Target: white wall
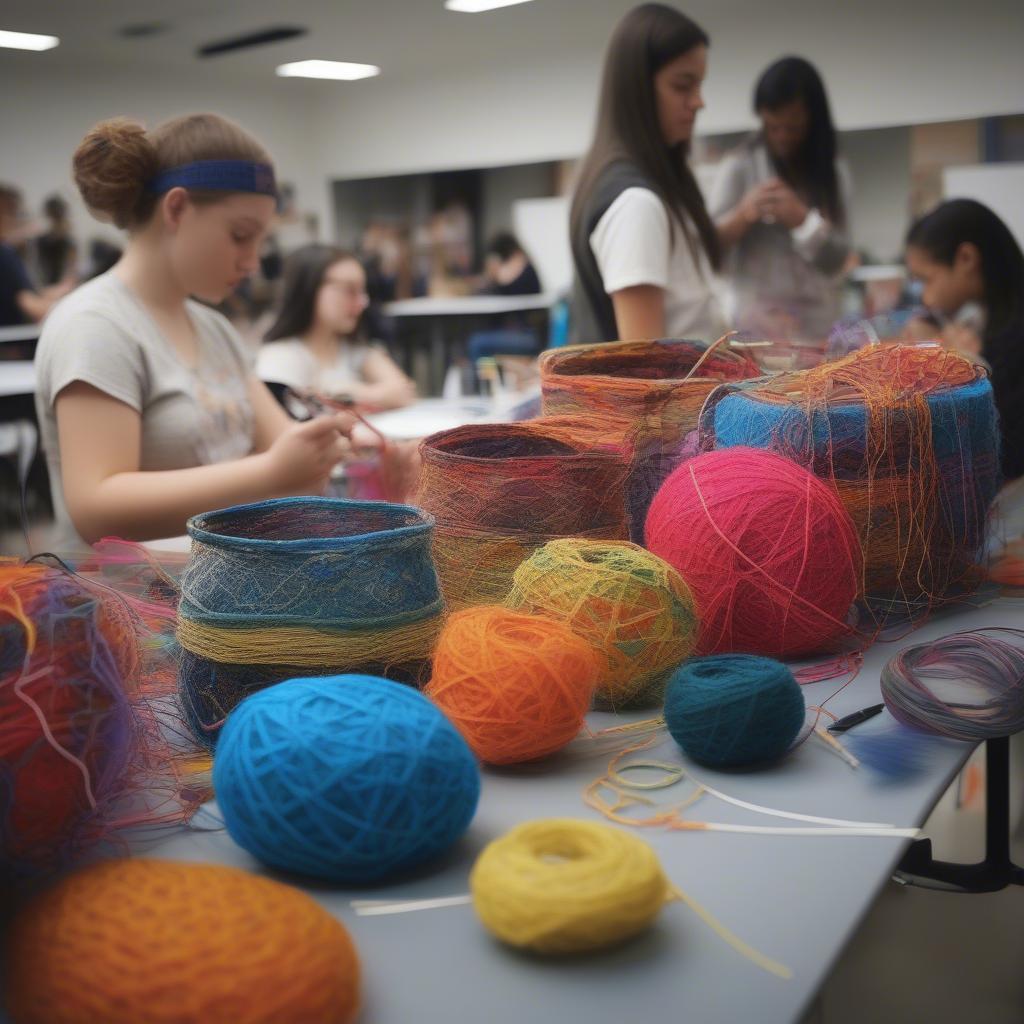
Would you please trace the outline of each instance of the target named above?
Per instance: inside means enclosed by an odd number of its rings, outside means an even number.
[[[945,168],[943,189],[945,198],[970,198],[986,204],[1004,221],[1020,245],[1024,248],[1024,163],[1006,163]]]
[[[1024,67],[1020,46],[1024,35],[1024,4],[1005,0],[977,0],[969,5],[863,0],[858,4],[792,0],[779,4],[692,0],[683,5],[711,34],[710,69],[698,130],[707,133],[731,131],[751,126],[750,97],[756,76],[771,60],[788,53],[803,53],[818,65],[826,80],[839,127],[846,129],[891,126],[1024,111]],[[343,92],[328,86],[317,90],[318,123],[322,126],[322,162],[329,175],[340,178],[443,168],[476,167],[575,157],[586,148],[592,129],[602,54],[596,48],[589,53],[565,52],[546,62],[533,62],[529,53],[520,54],[515,67],[466,68],[439,67],[434,75],[409,81],[388,73]]]
[[[525,164],[523,165],[492,168],[485,172],[482,179],[481,216],[481,232],[485,244],[496,232],[513,230],[513,205],[517,200],[550,196],[553,186],[553,168],[548,164]]]
[[[851,172],[853,190],[849,220],[853,242],[856,248],[866,250],[874,260],[884,262],[896,261],[902,252],[904,234],[909,226],[911,181],[910,162],[910,131],[904,127],[845,133],[842,137],[841,146]]]
[[[318,213],[323,232],[331,233],[328,181],[315,154],[301,85],[296,89],[273,87],[262,89],[226,85],[213,78],[198,76],[190,80],[136,72],[84,69],[77,74],[42,71],[31,73],[5,65],[0,75],[0,181],[22,188],[30,211],[37,212],[44,197],[55,191],[71,200],[75,226],[80,237],[116,236],[116,230],[93,221],[79,201],[70,173],[71,154],[89,127],[101,119],[122,114],[152,125],[168,117],[193,111],[212,110],[237,120],[265,144],[276,161],[279,179],[296,183],[298,208]]]
[[[68,169],[69,156],[85,129],[99,118],[126,112],[152,121],[191,109],[216,109],[235,117],[266,141],[278,164],[281,178],[296,182],[300,207],[317,211],[325,234],[333,224],[329,182],[339,179],[429,170],[530,163],[578,156],[589,143],[594,116],[603,42],[627,1],[562,0],[567,21],[587,17],[587,30],[574,45],[519,47],[503,65],[462,66],[447,59],[426,75],[404,79],[400,68],[359,83],[304,83],[274,80],[251,85],[223,81],[214,71],[198,67],[185,78],[151,70],[93,68],[76,73],[48,71],[44,55],[3,59],[0,72],[0,178],[22,186],[34,207],[51,190],[73,195]],[[709,77],[699,131],[706,133],[740,130],[751,125],[750,96],[753,80],[768,62],[785,53],[804,53],[824,72],[840,127],[848,129],[955,119],[1024,111],[1024,65],[1019,52],[1024,33],[1024,4],[1016,0],[981,0],[958,5],[910,0],[860,0],[859,4],[793,0],[772,4],[750,0],[687,0],[682,4],[712,35]],[[885,224],[893,209],[890,201],[870,231],[884,243]],[[878,151],[878,160],[896,159],[890,151]]]

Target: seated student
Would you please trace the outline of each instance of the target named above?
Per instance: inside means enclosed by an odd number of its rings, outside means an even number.
[[[55,303],[73,287],[73,281],[66,280],[38,292],[32,283],[22,260],[14,246],[9,242],[15,233],[22,202],[20,191],[10,186],[0,185],[0,327],[14,326],[41,321]]]
[[[88,207],[130,233],[124,255],[113,269],[85,284],[57,306],[44,325],[37,356],[37,408],[63,547],[112,535],[141,540],[181,535],[189,517],[207,510],[284,495],[321,493],[332,467],[344,456],[353,419],[343,413],[294,424],[251,370],[248,347],[223,317],[188,296],[219,302],[257,267],[261,243],[275,212],[275,179],[267,152],[238,125],[210,113],[174,118],[151,132],[122,118],[100,123],[87,134],[72,158],[75,180]]]
[[[615,29],[605,58],[595,135],[581,168],[570,214],[570,237],[575,270],[571,340],[585,342],[683,337],[713,341],[727,330],[716,275],[720,254],[719,238],[687,158],[697,116],[704,105],[702,87],[707,70],[708,34],[676,8],[661,3],[644,3],[626,13]]]
[[[1006,479],[1024,476],[1024,255],[1009,229],[992,210],[974,200],[956,199],[944,202],[913,224],[906,238],[906,261],[909,272],[923,284],[922,301],[946,325],[941,333],[945,344],[968,355],[980,355],[991,367],[991,380],[1002,433],[1002,471]],[[979,307],[980,331],[965,324],[963,313],[972,306]]]
[[[485,294],[513,296],[541,293],[540,280],[532,263],[515,236],[509,232],[500,232],[491,239],[486,249],[484,269],[485,284],[481,291]]]
[[[382,345],[368,341],[364,331],[368,301],[365,272],[355,255],[327,245],[308,245],[294,252],[287,260],[280,311],[258,356],[258,374],[264,381],[286,385],[298,391],[312,391],[336,399],[350,399],[359,405],[382,409],[397,408],[411,403],[416,397],[415,385],[392,360]]]

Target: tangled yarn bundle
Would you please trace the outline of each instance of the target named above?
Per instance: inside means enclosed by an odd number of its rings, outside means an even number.
[[[548,415],[579,415],[600,426],[607,437],[629,438],[635,447],[627,490],[632,541],[642,542],[644,517],[654,493],[680,460],[679,449],[687,434],[697,427],[700,412],[709,394],[721,383],[761,376],[762,371],[748,355],[718,348],[697,365],[707,353],[707,346],[697,341],[663,340],[609,343],[554,349],[540,356],[543,412]]]
[[[131,616],[115,600],[105,602],[69,573],[37,564],[9,562],[0,563],[0,867],[17,876],[54,870],[72,861],[81,851],[98,841],[109,827],[114,803],[128,791],[130,770],[142,735],[129,703],[129,691],[134,687],[138,656],[137,638]]]
[[[787,752],[799,734],[805,718],[805,705],[802,692],[790,669],[779,661],[752,655],[718,655],[694,659],[679,667],[669,682],[665,705],[665,720],[670,733],[685,753],[695,761],[715,767],[741,767],[775,761]]]
[[[568,417],[543,418],[519,423],[469,425],[432,435],[421,444],[422,468],[417,501],[436,521],[434,554],[446,602],[451,609],[502,602],[507,594],[514,570],[525,557],[548,540],[569,536],[609,539],[624,539],[627,532],[624,490],[629,458],[628,442],[622,438],[604,438],[600,429],[589,421]]]
[[[485,847],[469,877],[475,910],[487,930],[506,943],[545,954],[570,954],[599,949],[629,939],[649,926],[670,897],[670,887],[653,850],[641,840],[617,828],[580,820],[550,819],[524,823]]]
[[[936,347],[872,346],[839,361],[800,373],[787,374],[723,397],[707,416],[715,448],[742,446],[772,450],[806,467],[836,488],[856,526],[865,556],[859,590],[881,619],[891,610],[904,613],[927,607],[953,593],[972,587],[982,575],[978,568],[988,512],[998,484],[998,433],[991,387],[983,372],[956,354]]]
[[[433,519],[411,506],[310,497],[277,499],[195,516],[188,525],[193,550],[182,580],[177,635],[183,654],[178,678],[182,702],[197,738],[211,747],[226,715],[246,693],[297,674],[333,673],[355,668],[408,675],[428,659],[441,625],[443,607],[430,550]]]
[[[973,742],[1024,732],[1024,630],[989,628],[949,635],[933,642],[915,645],[902,650],[887,663],[881,675],[881,691],[888,710],[899,722],[925,732]]]
[[[599,702],[614,708],[660,701],[668,674],[692,653],[697,639],[698,622],[694,601],[687,584],[672,566],[639,546],[623,541],[601,541],[572,538],[552,541],[537,550],[516,569],[507,603],[509,607],[559,620],[592,645],[602,662],[596,693]]]
[[[772,453],[749,448],[733,448],[703,454],[682,464],[666,481],[650,506],[646,527],[647,547],[675,567],[693,590],[701,621],[698,649],[701,653],[753,653],[781,658],[805,656],[826,651],[848,632],[847,617],[859,587],[861,554],[852,521],[833,490],[800,466]]]
[[[479,767],[465,742],[445,716],[418,691],[390,680],[357,675],[295,679],[267,688],[247,698],[228,716],[214,759],[214,788],[227,829],[238,844],[269,865],[315,877],[354,883],[370,882],[416,866],[444,852],[462,835],[474,815],[480,790]]]
[[[601,662],[588,642],[562,623],[538,616],[519,613],[501,607],[481,606],[454,613],[445,625],[434,656],[433,675],[425,691],[462,733],[475,755],[488,764],[511,764],[543,757],[564,747],[578,734],[592,700]]]
[[[13,1024],[140,1024],[203,1024],[210,1021],[230,1021],[234,1024],[349,1024],[359,1009],[360,971],[356,951],[344,927],[313,900],[292,887],[233,868],[145,859],[118,859],[97,864],[68,876],[26,906],[13,923],[9,938],[4,991]]]
[[[141,599],[134,591],[150,591],[156,575],[137,566],[130,571],[134,584],[123,593],[102,581],[109,552],[99,551],[90,557],[90,574],[0,558],[0,881],[19,883],[68,868],[99,845],[123,844],[126,830],[154,830],[183,823],[208,796],[209,760],[178,737],[173,706],[173,658],[168,642],[174,607],[153,592]],[[119,570],[127,568],[127,557],[109,559]]]

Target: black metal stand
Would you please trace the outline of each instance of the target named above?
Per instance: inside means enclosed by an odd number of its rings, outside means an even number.
[[[935,860],[932,855],[931,840],[927,838],[915,841],[906,852],[893,877],[898,883],[962,893],[997,892],[1010,885],[1024,885],[1024,869],[1014,864],[1010,857],[1009,784],[1009,738],[986,740],[986,846],[984,860],[974,864],[961,864]]]

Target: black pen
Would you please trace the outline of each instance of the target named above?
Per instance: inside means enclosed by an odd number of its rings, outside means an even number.
[[[826,728],[829,733],[842,733],[863,722],[875,716],[885,709],[885,704],[881,703],[858,711],[838,720]]]

